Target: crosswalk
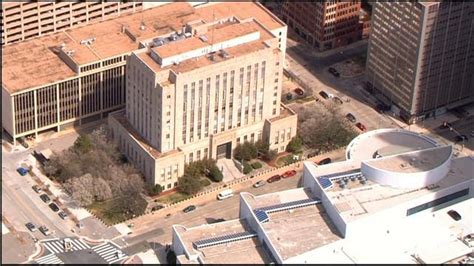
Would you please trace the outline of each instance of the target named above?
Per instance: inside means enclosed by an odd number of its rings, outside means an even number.
[[[50,253],[55,254],[60,253],[64,253],[64,240],[53,240],[55,241],[51,241],[43,242],[43,244]],[[81,239],[72,239],[71,242],[71,251],[75,251],[79,250],[90,249],[91,247]]]
[[[112,242],[107,242],[105,243],[91,248],[93,250],[106,261],[110,264],[121,261],[128,257],[128,255],[124,254],[121,250],[119,246],[118,246]]]
[[[36,259],[37,264],[63,264],[65,263],[54,254],[52,253],[50,254],[45,256],[38,259]]]

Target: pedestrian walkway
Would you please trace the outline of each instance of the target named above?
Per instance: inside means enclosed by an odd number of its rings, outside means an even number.
[[[93,250],[108,263],[110,264],[118,262],[128,258],[128,254],[127,256],[121,249],[121,248],[116,245],[112,242],[106,242],[106,243],[93,247],[92,250]]]
[[[64,246],[64,240],[54,240],[52,241],[42,242],[42,243],[49,252],[53,254],[64,253],[65,253]],[[81,239],[71,239],[71,250],[67,252],[74,251],[82,250],[86,249],[90,249],[91,247]]]
[[[38,259],[36,259],[36,263],[39,264],[63,264],[65,263],[54,254],[50,254],[48,255],[47,255]]]

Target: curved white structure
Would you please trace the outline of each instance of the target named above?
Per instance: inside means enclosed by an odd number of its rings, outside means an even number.
[[[450,167],[451,159],[453,152],[452,146],[446,146],[442,147],[437,147],[420,151],[416,151],[399,155],[391,156],[361,162],[361,173],[370,180],[379,184],[389,186],[396,188],[410,188],[412,189],[425,187],[437,183],[448,174]]]
[[[437,147],[438,145],[435,140],[427,136],[414,132],[402,129],[379,129],[364,133],[353,139],[349,144],[346,150],[346,160],[365,160],[389,156],[392,154],[398,154],[413,151],[427,149]]]

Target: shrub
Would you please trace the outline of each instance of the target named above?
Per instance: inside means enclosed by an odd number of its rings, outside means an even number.
[[[215,182],[219,182],[223,180],[223,175],[222,173],[216,165],[213,165],[210,169],[210,178]]]
[[[208,179],[204,178],[205,179],[201,179],[200,182],[203,187],[205,187],[211,185],[211,183]]]
[[[244,161],[243,164],[243,173],[245,174],[249,174],[252,170],[252,168],[250,164],[246,161]]]
[[[167,253],[166,260],[167,258],[167,263],[172,265],[176,264],[176,256],[174,251],[170,249]]]
[[[276,158],[277,154],[277,151],[275,150],[271,150],[267,151],[263,156],[263,159],[266,161],[271,161]]]
[[[300,137],[298,136],[296,136],[292,138],[288,144],[286,149],[288,153],[289,152],[294,153],[300,151],[302,147],[302,141]]]
[[[159,184],[153,185],[151,185],[151,184],[146,187],[148,195],[151,196],[155,196],[159,195],[162,191],[162,186],[158,185]]]
[[[78,137],[74,143],[74,147],[73,145],[74,150],[75,150],[81,153],[86,153],[93,149],[91,148],[93,147],[91,139],[89,136],[90,135],[82,135]]]
[[[259,162],[255,162],[251,164],[252,168],[255,169],[260,169],[262,166],[263,165]]]

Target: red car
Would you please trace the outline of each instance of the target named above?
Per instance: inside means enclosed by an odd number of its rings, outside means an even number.
[[[297,173],[296,172],[295,170],[289,170],[282,174],[282,178],[288,178],[293,176]]]
[[[268,183],[271,183],[276,182],[281,180],[281,176],[279,175],[275,175],[273,176],[268,179],[267,180]]]
[[[362,123],[358,122],[357,124],[356,122],[356,127],[360,129],[361,131],[365,131],[366,129],[366,128]]]
[[[304,91],[300,88],[296,88],[294,91],[297,95],[302,96],[304,93]]]

